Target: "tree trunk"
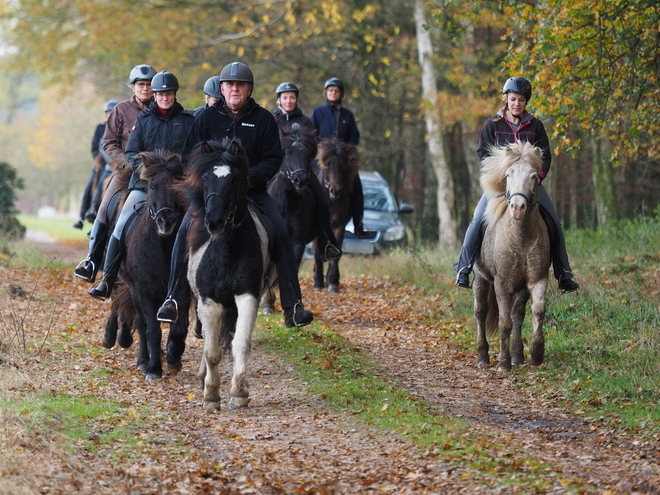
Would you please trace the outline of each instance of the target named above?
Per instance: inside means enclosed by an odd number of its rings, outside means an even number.
[[[457,248],[457,242],[455,216],[453,212],[454,201],[453,184],[451,174],[446,159],[442,136],[441,116],[438,110],[437,89],[433,59],[433,48],[430,34],[426,28],[425,9],[426,2],[422,0],[415,0],[415,16],[419,63],[421,68],[424,111],[428,142],[429,157],[438,182],[437,191],[437,204],[439,223],[439,245],[441,249],[453,250]]]
[[[610,159],[610,144],[606,137],[596,137],[591,140],[594,152],[593,175],[598,224],[603,225],[609,222],[619,220],[619,214],[614,177],[613,168]]]

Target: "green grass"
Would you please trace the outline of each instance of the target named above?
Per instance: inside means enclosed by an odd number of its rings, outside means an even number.
[[[27,228],[45,232],[58,241],[83,241],[87,240],[86,233],[91,228],[91,224],[86,223],[82,230],[74,229],[72,226],[74,220],[66,218],[62,218],[42,219],[32,215],[19,214],[18,217],[19,222]]]

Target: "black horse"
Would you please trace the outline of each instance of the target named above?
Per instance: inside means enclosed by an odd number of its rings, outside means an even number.
[[[166,296],[172,247],[183,215],[176,193],[175,185],[183,178],[180,156],[166,151],[142,152],[143,164],[141,178],[147,181],[147,198],[144,212],[136,216],[131,225],[127,225],[125,236],[126,253],[120,272],[121,278],[130,291],[130,303],[120,305],[119,320],[130,320],[132,312],[140,340],[137,368],[145,372],[145,380],[150,381],[162,377],[161,350],[162,333],[160,323],[156,318],[157,310]],[[188,322],[187,311],[183,311],[180,321],[171,325],[167,345],[167,361],[169,368],[178,371],[181,367],[181,357],[185,349]]]
[[[326,190],[330,212],[330,223],[339,246],[342,245],[345,233],[345,227],[351,217],[351,199],[355,177],[358,172],[358,164],[355,146],[343,142],[336,139],[325,139],[321,141],[318,158],[319,168],[317,175],[319,180]],[[328,292],[338,292],[340,279],[339,260],[330,261],[324,281],[323,260],[324,246],[320,246],[317,238],[315,245],[314,288],[320,290],[324,288],[324,282],[328,284]]]
[[[249,397],[247,363],[252,332],[256,322],[260,297],[267,286],[275,279],[275,265],[270,260],[267,234],[254,212],[248,205],[248,161],[245,151],[238,141],[226,138],[223,142],[211,141],[199,143],[191,156],[188,167],[188,176],[182,187],[190,203],[189,212],[193,220],[188,233],[189,258],[188,279],[197,303],[197,315],[202,324],[204,350],[198,376],[204,387],[204,409],[215,410],[221,407],[218,366],[226,350],[231,349],[234,360],[229,407],[246,407]]]
[[[279,173],[270,181],[267,191],[277,206],[286,223],[291,240],[298,269],[300,266],[306,245],[314,240],[318,235],[317,212],[317,202],[309,183],[309,178],[312,173],[312,162],[316,156],[317,150],[316,130],[303,127],[296,123],[289,127],[280,129],[280,136],[284,158]],[[274,291],[269,291],[263,296],[262,305],[265,313],[272,313],[275,296]]]

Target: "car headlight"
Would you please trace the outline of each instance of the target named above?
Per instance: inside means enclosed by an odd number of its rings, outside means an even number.
[[[391,242],[394,241],[398,241],[405,237],[406,234],[404,225],[399,225],[388,228],[383,235],[383,241]]]

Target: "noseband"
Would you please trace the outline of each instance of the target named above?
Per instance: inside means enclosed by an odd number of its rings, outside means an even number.
[[[153,205],[152,204],[149,208],[149,212],[152,219],[155,220],[164,213],[167,212],[171,212],[174,216],[174,218],[178,218],[179,214],[179,211],[174,209],[170,207],[164,207],[156,211]]]
[[[536,199],[536,194],[533,194],[529,196],[529,197],[522,193],[517,193],[511,194],[507,190],[504,195],[508,205],[509,204],[510,204],[513,197],[518,196],[519,196],[523,197],[526,202],[531,206],[535,204],[534,200]]]

